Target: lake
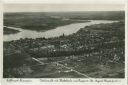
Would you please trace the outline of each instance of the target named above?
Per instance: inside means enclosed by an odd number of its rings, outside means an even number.
[[[105,23],[103,24],[107,23],[111,23],[116,22],[118,21],[104,20],[90,20],[90,22],[75,23],[67,25],[57,27],[54,29],[45,31],[37,32],[39,31],[27,30],[20,28],[10,27],[4,26],[11,29],[19,30],[21,32],[13,34],[8,34],[4,35],[4,39],[2,40],[6,41],[19,40],[17,39],[24,38],[22,39],[27,38],[33,38],[33,39],[37,38],[46,37],[44,38],[56,37],[60,36],[64,34],[65,35],[69,35],[73,33],[76,33],[80,28],[84,28],[86,26],[90,26],[91,25]]]

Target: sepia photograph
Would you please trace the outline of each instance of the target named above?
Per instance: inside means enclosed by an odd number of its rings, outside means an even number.
[[[109,4],[111,5],[100,5],[78,4],[4,4],[3,17],[3,78],[88,78],[125,78],[125,14],[124,5],[117,4],[115,5]]]

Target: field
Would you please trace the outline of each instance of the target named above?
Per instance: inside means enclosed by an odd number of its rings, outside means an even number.
[[[125,55],[124,57],[125,51],[124,52],[125,46],[125,27],[124,12],[120,11],[122,12],[96,12],[68,13],[33,13],[35,14],[27,13],[9,14],[5,15],[5,23],[3,23],[7,26],[19,26],[24,28],[22,29],[29,29],[29,27],[25,28],[24,26],[30,26],[31,30],[41,31],[44,30],[54,29],[54,27],[61,26],[66,24],[80,22],[84,22],[78,20],[83,20],[87,21],[92,19],[97,20],[103,20],[101,19],[108,20],[115,20],[119,22],[117,22],[105,24],[97,24],[89,26],[82,28],[78,31],[77,32],[67,36],[63,35],[58,37],[50,38],[35,38],[37,39],[27,38],[23,39],[4,42],[4,75],[3,73],[4,78],[59,78],[124,78],[124,73],[125,75],[124,69]],[[14,21],[9,21],[13,19],[9,16],[14,16]],[[41,27],[45,25],[41,24],[45,24],[46,28]],[[37,22],[41,22],[37,24],[32,24]],[[56,19],[59,18],[55,16],[59,16],[60,19]],[[41,25],[40,29],[37,28]],[[45,22],[41,21],[44,20]],[[52,28],[48,28],[51,27],[52,25]],[[25,17],[27,16],[28,18]],[[54,20],[53,18],[54,15]],[[65,19],[64,21],[62,20]],[[26,21],[27,23],[24,22]]]

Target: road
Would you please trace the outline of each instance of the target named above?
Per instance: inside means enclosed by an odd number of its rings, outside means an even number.
[[[59,63],[59,62],[63,62],[62,61],[58,61],[56,62],[52,62],[52,63],[63,67],[69,69],[69,70],[74,72],[85,77],[86,78],[92,78],[87,75],[73,69],[64,65]],[[42,64],[43,65],[45,64],[41,61],[35,58],[31,58],[34,60],[38,62],[39,64],[40,62],[40,66]],[[64,59],[63,61],[65,61]]]

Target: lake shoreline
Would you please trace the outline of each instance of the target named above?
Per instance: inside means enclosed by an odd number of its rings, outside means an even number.
[[[68,25],[60,26],[54,29],[41,32],[39,32],[31,30],[25,30],[21,28],[17,28],[11,27],[9,27],[16,30],[16,29],[20,31],[19,33],[15,34],[8,35],[4,35],[4,41],[19,40],[17,39],[23,38],[21,39],[26,38],[33,38],[34,39],[42,37],[48,38],[53,37],[58,37],[64,34],[65,35],[69,35],[73,33],[75,33],[81,28],[86,27],[84,26],[89,26],[95,24],[106,23],[110,23],[115,22],[117,21],[103,20],[90,20],[89,22],[79,23],[73,23]],[[25,36],[22,36],[23,35]]]
[[[7,27],[2,28],[4,29],[4,30],[3,34],[6,35],[15,34],[21,32],[18,30],[11,29]]]

